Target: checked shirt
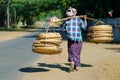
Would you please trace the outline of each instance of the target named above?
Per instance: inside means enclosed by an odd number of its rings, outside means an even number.
[[[74,41],[78,41],[78,42],[82,41],[82,32],[81,28],[83,28],[85,30],[87,26],[87,22],[83,22],[83,20],[77,17],[73,17],[75,18],[71,18],[63,22],[61,26],[60,26],[63,30],[64,28],[67,34],[67,37],[72,40]]]

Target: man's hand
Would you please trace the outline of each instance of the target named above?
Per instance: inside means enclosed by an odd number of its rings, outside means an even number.
[[[83,18],[84,18],[84,22],[86,22],[87,18],[87,15],[84,15]]]

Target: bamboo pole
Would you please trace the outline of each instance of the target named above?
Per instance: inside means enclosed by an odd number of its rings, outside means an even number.
[[[50,26],[51,26],[56,23],[69,19],[75,17],[83,18],[83,17],[87,15],[80,15],[78,16],[73,16],[65,18],[60,19],[57,21],[49,23],[51,24],[45,29],[47,29],[46,32],[47,33]],[[96,21],[98,25],[99,22],[103,24],[107,24],[105,23],[104,22],[93,18],[87,17],[87,19],[94,21]]]
[[[54,23],[59,22],[65,20],[75,17],[83,18],[83,17],[87,15],[80,15],[78,16],[73,16],[65,18],[63,18],[55,22],[51,22]],[[96,19],[88,17],[87,18],[87,19],[92,20],[98,22],[98,21],[101,22],[103,21],[100,21]],[[105,22],[103,22],[103,23],[104,23]]]

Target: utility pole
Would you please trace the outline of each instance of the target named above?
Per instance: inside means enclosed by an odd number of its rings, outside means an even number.
[[[10,26],[10,14],[9,10],[10,0],[8,0],[7,3],[7,27],[9,30]]]

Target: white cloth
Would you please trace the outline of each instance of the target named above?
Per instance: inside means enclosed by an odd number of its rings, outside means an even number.
[[[75,8],[69,7],[67,11],[66,10],[66,15],[69,16],[75,16],[77,14],[77,10]]]

